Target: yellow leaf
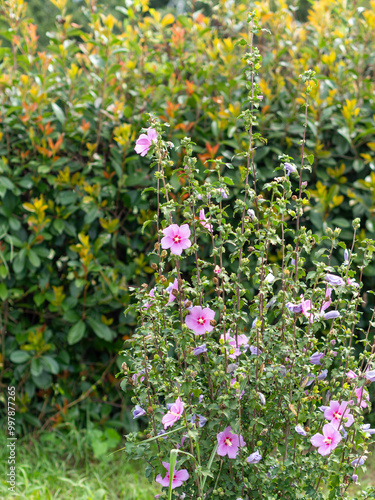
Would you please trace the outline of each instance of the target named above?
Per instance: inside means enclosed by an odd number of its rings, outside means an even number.
[[[366,144],[368,145],[367,146],[373,151],[375,151],[375,144],[374,142],[370,142]]]
[[[170,13],[165,16],[164,17],[161,22],[162,27],[165,27],[170,24],[174,23],[175,19],[173,15]]]

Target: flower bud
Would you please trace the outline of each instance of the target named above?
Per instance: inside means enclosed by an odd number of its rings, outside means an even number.
[[[213,279],[213,283],[216,285],[220,282],[218,280],[215,276]]]
[[[214,320],[210,320],[210,325],[214,327],[215,325],[216,327],[217,322]]]
[[[128,370],[128,369],[127,365],[124,361],[121,366],[121,370],[122,369],[125,374]]]
[[[191,301],[186,301],[185,304],[186,309],[187,308],[191,307],[192,303]]]
[[[156,251],[157,250],[159,249],[159,243],[155,243],[154,247]]]
[[[297,200],[297,196],[296,195],[292,195],[292,200],[295,201]]]
[[[179,292],[177,291],[179,290],[174,289],[173,288],[171,292],[173,296],[177,297]]]
[[[157,264],[155,263],[153,263],[152,262],[151,267],[153,270],[157,270],[158,268]]]
[[[164,258],[167,256],[167,251],[165,250],[164,249],[161,253],[161,257]]]
[[[167,280],[164,275],[161,275],[160,278],[161,283],[165,283]]]
[[[178,282],[178,287],[181,288],[184,282],[184,280],[183,279],[179,279]]]
[[[147,409],[147,413],[150,414],[154,413],[153,412],[153,409],[150,405]]]

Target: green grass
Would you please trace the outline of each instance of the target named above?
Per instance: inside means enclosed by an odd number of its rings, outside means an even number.
[[[7,458],[6,442],[4,437],[0,439],[2,472],[0,486],[0,499],[45,500],[150,500],[160,491],[156,484],[151,485],[145,480],[141,465],[136,462],[130,463],[123,452],[94,459],[84,434],[74,431],[70,432],[67,436],[56,431],[42,434],[38,440],[29,438],[17,441],[16,456],[16,472],[17,496],[9,494],[5,466]]]

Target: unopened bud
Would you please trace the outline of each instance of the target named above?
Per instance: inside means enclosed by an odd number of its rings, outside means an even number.
[[[182,286],[184,282],[184,280],[183,279],[179,279],[178,282],[178,286],[179,288],[182,287]]]
[[[125,374],[128,370],[128,368],[126,363],[124,361],[121,366],[121,368],[124,372]]]
[[[249,253],[250,253],[254,252],[255,248],[251,246],[248,248]]]
[[[217,322],[214,320],[210,320],[210,325],[214,327],[215,325],[216,327]]]
[[[149,439],[153,436],[151,434],[147,434],[146,437],[148,439]]]
[[[167,256],[167,251],[165,250],[164,249],[161,253],[161,257],[164,258]]]
[[[173,296],[177,297],[178,295],[178,290],[176,289],[172,289],[172,291],[171,292]]]
[[[154,413],[153,412],[153,409],[150,405],[147,409],[147,413],[150,414]]]
[[[152,262],[151,267],[153,270],[157,270],[158,268],[157,264],[155,263],[153,263]]]
[[[145,283],[144,282],[141,286],[142,288],[147,289],[148,285]]]
[[[213,283],[216,285],[217,285],[219,281],[218,280],[215,276],[213,279]]]
[[[297,196],[296,195],[292,195],[292,200],[295,201],[297,200]]]
[[[186,301],[185,304],[186,309],[187,308],[191,307],[192,303],[191,301]]]
[[[165,283],[167,280],[164,275],[161,275],[160,278],[161,283]]]
[[[158,250],[160,246],[159,247],[159,243],[155,243],[154,247],[156,251],[157,250]]]

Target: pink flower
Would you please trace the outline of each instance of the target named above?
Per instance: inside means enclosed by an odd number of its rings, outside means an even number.
[[[217,434],[217,440],[219,444],[217,450],[217,455],[222,456],[228,455],[228,457],[233,459],[237,457],[238,450],[240,446],[242,447],[246,445],[241,435],[234,434],[230,426],[229,426],[222,432]]]
[[[172,483],[172,489],[179,487],[183,484],[183,482],[189,480],[189,474],[186,469],[176,470],[175,468]],[[169,487],[170,477],[170,464],[166,462],[161,462],[167,471],[166,477],[162,478],[160,473],[156,478],[156,482],[160,484],[165,487]]]
[[[150,148],[152,144],[156,142],[157,140],[157,134],[156,130],[152,128],[148,128],[147,132],[147,136],[146,134],[141,134],[138,139],[137,139],[135,148],[134,148],[137,154],[139,154],[143,157],[146,155]]]
[[[178,290],[178,280],[176,279],[175,278],[174,282],[169,284],[166,290],[169,294],[168,303],[174,302],[173,301],[177,298],[173,295],[172,291],[173,289]]]
[[[168,412],[163,416],[162,423],[164,425],[164,429],[166,429],[170,426],[171,427],[174,423],[180,419],[184,410],[184,403],[182,402],[180,397],[178,397],[174,404],[173,404]]]
[[[241,355],[241,351],[239,348],[242,345],[247,345],[249,341],[249,340],[244,334],[238,335],[238,347],[236,345],[236,340],[234,337],[230,336],[231,331],[230,329],[226,332],[225,336],[223,333],[220,337],[220,339],[224,339],[223,340],[228,342],[231,347],[236,351],[232,354],[228,354],[231,359],[235,359],[237,357]]]
[[[333,425],[329,423],[323,426],[323,435],[318,433],[312,436],[310,440],[313,446],[318,447],[318,453],[323,456],[327,455],[336,448],[339,442],[341,441],[342,437],[340,433]]]
[[[150,301],[154,299],[155,295],[155,288],[156,290],[155,286],[150,292],[149,295],[150,297]],[[146,310],[150,307],[150,303],[148,302],[147,301],[144,307],[145,310],[146,308]]]
[[[354,418],[352,414],[350,414],[350,409],[347,408],[348,402],[344,400],[341,404],[337,401],[331,401],[329,406],[324,412],[324,417],[328,420],[330,420],[331,425],[337,429],[339,429],[340,425],[344,425],[345,427],[349,427],[354,423]]]
[[[217,275],[218,274],[221,272],[221,269],[217,264],[214,269],[214,271]]]
[[[161,245],[163,249],[171,248],[171,253],[177,255],[181,255],[183,250],[188,248],[191,246],[191,242],[189,239],[191,233],[188,224],[183,224],[181,227],[176,224],[172,224],[166,228],[162,231],[165,236],[161,239]]]
[[[211,320],[214,320],[215,312],[209,308],[204,308],[204,309],[200,306],[194,306],[191,310],[189,315],[186,317],[185,322],[189,329],[193,330],[196,335],[201,335],[207,332],[211,332],[213,330],[213,326],[210,323]]]
[[[201,225],[207,229],[208,231],[212,232],[213,230],[213,226],[207,222],[206,223],[206,219],[204,209],[202,209],[201,208],[199,218],[200,216],[200,221]]]
[[[350,371],[346,373],[346,376],[351,379],[357,378],[357,376],[355,372],[351,370]]]
[[[365,408],[367,408],[368,405],[366,401],[365,400],[369,401],[369,395],[367,391],[363,389],[365,388],[364,387],[360,387],[360,388],[355,389],[355,393],[357,400],[357,404],[360,404],[360,407]]]

